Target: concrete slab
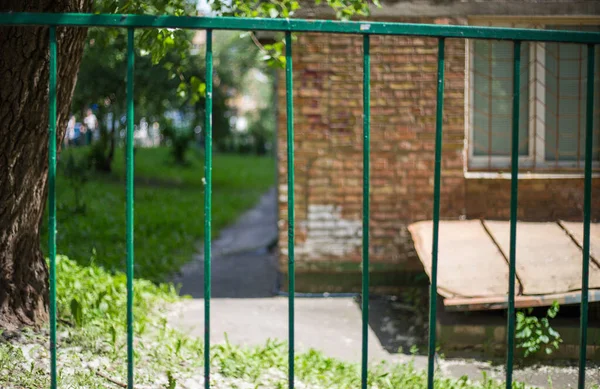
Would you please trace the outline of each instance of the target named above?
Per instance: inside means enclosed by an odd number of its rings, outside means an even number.
[[[252,252],[225,256],[221,255],[212,257],[212,296],[216,298],[253,298],[274,296],[277,292],[277,287],[279,275],[275,255],[263,249]],[[195,298],[202,298],[204,294],[204,260],[196,259],[183,267],[180,275],[173,279],[173,283],[181,285],[180,295],[189,295]]]
[[[521,295],[534,295],[564,293],[580,289],[582,272],[581,265],[581,250],[557,223],[518,222],[517,227],[517,239],[516,256],[517,276],[521,282],[523,289]],[[483,221],[486,227],[503,252],[508,257],[510,246],[510,223],[505,221]],[[600,270],[593,266],[590,270],[590,288],[600,287]]]
[[[276,190],[273,186],[263,195],[255,206],[244,213],[237,219],[235,223],[222,230],[217,238],[213,240],[211,248],[213,256],[224,256],[254,251],[266,247],[275,241],[278,237],[277,203]],[[203,250],[201,247],[198,251],[197,260],[202,260],[203,256]]]
[[[438,293],[445,297],[480,297],[506,295],[508,287],[508,266],[505,259],[494,243],[489,237],[479,220],[469,221],[440,221],[438,259]],[[424,221],[410,225],[409,230],[412,235],[416,250],[427,273],[431,278],[431,258],[433,227],[433,221]]]
[[[218,298],[246,298],[269,297],[276,294],[278,286],[278,268],[275,253],[269,251],[268,246],[277,239],[277,203],[275,187],[271,189],[263,195],[257,205],[243,214],[234,224],[224,229],[212,243],[212,296]],[[195,298],[202,298],[204,293],[204,261],[203,250],[200,249],[190,262],[183,266],[179,274],[172,279],[173,283],[181,285],[180,295],[189,295]]]
[[[298,299],[296,301],[296,349],[301,352],[312,348],[322,351],[325,355],[349,362],[359,363],[361,348],[361,313],[359,305],[352,299],[339,298],[319,299]],[[224,342],[226,333],[230,343],[238,345],[257,346],[264,345],[268,339],[286,340],[288,335],[287,314],[287,298],[261,298],[259,299],[211,299],[211,337],[213,344]],[[524,368],[515,368],[514,374],[515,380],[543,388],[575,388],[577,384],[577,371],[575,367],[563,366],[539,366]],[[490,377],[501,381],[505,378],[501,360],[496,363],[486,362],[490,359],[477,360],[458,358],[438,358],[436,362],[440,375],[458,378],[465,375],[474,380],[480,380],[484,372]],[[193,336],[203,337],[204,302],[201,298],[184,302],[169,318],[169,324]],[[414,356],[386,351],[373,331],[369,327],[369,360],[373,363],[384,361],[391,363],[405,363],[412,362],[417,369],[424,370],[427,365],[427,357],[421,353],[427,350],[421,349],[419,355]],[[587,371],[589,389],[595,383],[600,382],[600,368],[591,364]],[[402,316],[389,318],[395,322],[408,320],[405,310],[400,310]],[[553,384],[548,384],[550,376]]]
[[[295,328],[296,350],[306,351],[312,348],[323,352],[329,356],[356,363],[360,362],[362,341],[361,312],[356,302],[350,298],[325,298],[321,299],[295,299]],[[211,299],[211,320],[212,340],[217,343],[224,343],[226,334],[231,343],[238,345],[253,346],[263,346],[268,339],[276,339],[285,341],[288,337],[288,298],[277,297],[275,298],[243,299]],[[204,300],[193,300],[185,303],[185,308],[171,322],[192,336],[203,337],[204,313]],[[402,354],[396,355],[386,352],[373,331],[369,329],[369,357],[371,361],[408,361],[410,357]],[[424,366],[425,360],[416,362]]]

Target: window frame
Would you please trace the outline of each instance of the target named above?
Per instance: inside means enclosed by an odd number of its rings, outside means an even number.
[[[545,50],[546,44],[542,42],[529,42],[528,85],[529,90],[528,113],[528,134],[529,138],[527,155],[518,156],[520,169],[543,173],[571,173],[583,170],[583,160],[564,161],[546,160],[545,151],[545,65]],[[475,156],[473,144],[474,134],[474,113],[473,104],[475,96],[474,79],[474,39],[466,39],[465,44],[465,140],[464,144],[465,172],[499,172],[510,168],[511,157],[490,155],[482,156]],[[571,17],[560,18],[532,17],[523,18],[490,16],[486,17],[468,18],[468,25],[529,28],[544,28],[549,25],[600,25],[600,18],[596,17],[575,18]],[[593,161],[593,169],[600,169],[600,161]]]

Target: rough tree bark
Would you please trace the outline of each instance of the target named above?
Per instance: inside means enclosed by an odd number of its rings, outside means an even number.
[[[40,224],[46,202],[48,159],[48,123],[49,33],[47,28],[31,27],[0,27],[0,117],[0,328],[12,329],[27,325],[37,325],[48,318],[48,271],[40,247]],[[58,28],[57,33],[58,63],[58,113],[57,145],[63,138],[87,30],[82,28]],[[90,12],[91,0],[0,0],[0,11],[31,12]]]

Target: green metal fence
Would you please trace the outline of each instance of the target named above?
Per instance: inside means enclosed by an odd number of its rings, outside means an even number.
[[[369,44],[371,35],[392,35],[433,37],[438,39],[437,97],[435,147],[432,262],[430,297],[427,387],[433,389],[435,368],[437,274],[444,87],[444,51],[446,38],[508,40],[514,42],[513,75],[520,74],[521,41],[556,42],[586,44],[588,51],[587,61],[586,134],[584,179],[584,233],[582,267],[579,371],[578,388],[583,389],[585,385],[590,251],[590,225],[592,174],[593,99],[595,55],[594,45],[600,44],[600,33],[462,26],[364,22],[346,22],[311,20],[228,18],[129,15],[0,13],[0,25],[32,25],[49,27],[50,53],[49,103],[49,221],[51,389],[57,388],[56,343],[56,202],[55,188],[56,168],[56,140],[57,26],[86,27],[120,27],[128,29],[127,70],[126,218],[127,260],[127,308],[128,388],[134,388],[133,322],[134,206],[134,159],[133,148],[134,108],[133,97],[134,51],[133,38],[135,28],[177,28],[206,30],[206,71],[205,236],[205,332],[205,387],[210,388],[211,213],[212,169],[212,97],[213,83],[212,30],[285,31],[288,180],[288,219],[289,333],[289,389],[294,387],[294,151],[293,83],[291,34],[295,32],[310,32],[359,34],[363,36],[363,222],[362,335],[361,388],[367,388],[368,356],[369,280],[369,254],[370,64]],[[516,247],[520,78],[513,77],[513,97],[511,164],[510,238],[506,369],[506,389],[512,388],[514,353]]]

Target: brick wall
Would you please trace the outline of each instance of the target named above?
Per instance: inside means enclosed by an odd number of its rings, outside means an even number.
[[[293,45],[294,64],[296,244],[296,268],[300,278],[298,290],[354,290],[360,285],[362,198],[362,42],[361,36],[321,34],[299,34]],[[407,227],[412,222],[431,218],[432,210],[437,52],[437,39],[384,36],[373,36],[371,40],[371,242],[372,281],[376,285],[392,288],[421,274],[422,267],[414,251]],[[485,217],[507,219],[509,213],[510,179],[466,179],[463,171],[464,125],[464,102],[465,44],[463,40],[449,39],[446,44],[446,61],[443,163],[441,194],[441,216],[448,219]],[[520,218],[530,220],[579,219],[581,214],[582,179],[544,180],[520,180]],[[279,116],[278,131],[280,238],[280,268],[287,273],[287,187],[285,77],[282,71],[278,85]],[[460,20],[410,20],[422,22],[460,23]],[[313,275],[318,287],[308,279],[304,280],[302,275]]]

